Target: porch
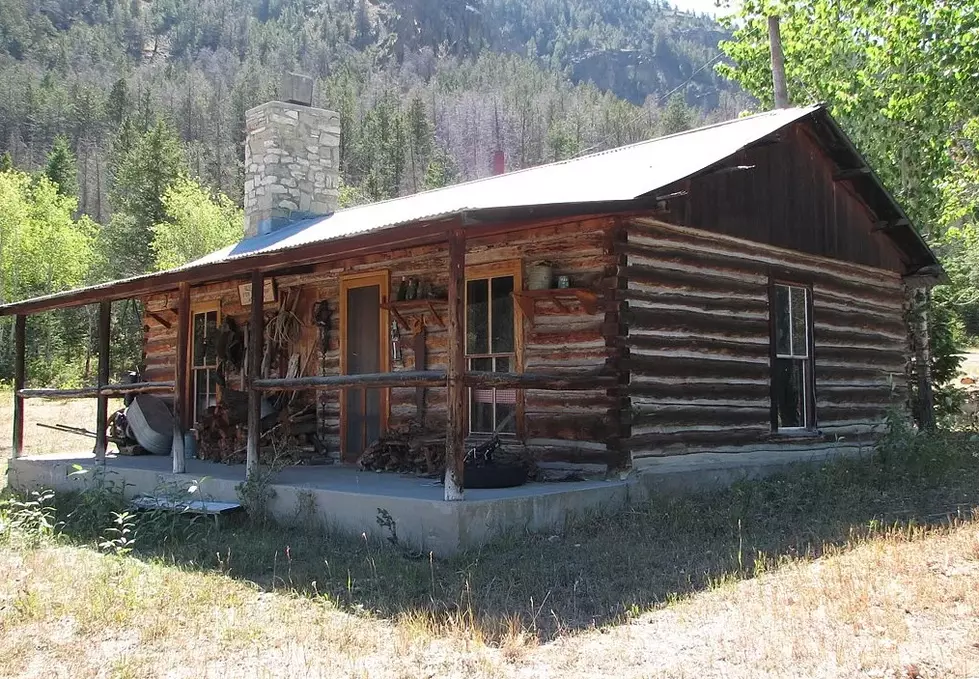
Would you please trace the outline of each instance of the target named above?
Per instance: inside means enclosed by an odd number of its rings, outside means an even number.
[[[491,539],[513,532],[561,531],[569,519],[591,513],[612,513],[635,499],[636,486],[633,480],[536,483],[508,489],[467,489],[465,502],[444,502],[444,488],[439,481],[419,476],[361,471],[354,467],[340,464],[320,466],[292,466],[272,473],[268,486],[274,493],[267,506],[272,517],[287,524],[312,518],[352,533],[366,533],[387,540],[392,532],[377,522],[384,511],[392,518],[399,542],[412,550],[430,551],[441,556],[484,544]],[[187,459],[184,473],[173,473],[171,458],[164,456],[121,456],[108,453],[100,464],[94,454],[69,453],[57,455],[29,456],[9,460],[8,481],[14,489],[49,488],[62,492],[83,490],[93,479],[93,474],[102,464],[107,482],[121,485],[127,499],[141,494],[177,495],[193,485],[199,486],[199,498],[224,502],[238,502],[238,485],[246,480],[246,467]],[[87,473],[74,473],[81,466]]]

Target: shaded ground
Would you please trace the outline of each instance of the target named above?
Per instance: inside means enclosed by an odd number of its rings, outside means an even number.
[[[582,522],[555,536],[516,536],[491,548],[439,562],[415,557],[385,543],[332,535],[313,525],[291,529],[243,523],[218,531],[203,523],[174,522],[165,515],[143,517],[133,555],[102,555],[92,547],[98,538],[119,541],[96,518],[108,509],[94,496],[73,499],[69,533],[31,545],[10,532],[0,551],[0,650],[5,676],[223,677],[228,676],[484,677],[803,676],[979,677],[979,529],[971,510],[979,504],[979,458],[970,436],[894,440],[882,458],[831,464],[708,494],[662,501],[614,518]]]

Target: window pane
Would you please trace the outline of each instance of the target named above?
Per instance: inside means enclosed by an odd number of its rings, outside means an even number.
[[[467,341],[466,350],[468,354],[484,354],[489,353],[489,310],[488,306],[489,300],[489,280],[483,279],[470,281],[467,284]]]
[[[494,430],[493,421],[494,406],[492,400],[492,390],[474,390],[474,396],[479,392],[488,392],[488,394],[479,394],[483,397],[489,395],[489,399],[478,398],[474,397],[471,402],[470,425],[470,431],[478,433],[490,433]]]
[[[205,357],[206,365],[217,365],[216,345],[217,333],[217,312],[213,311],[207,313],[205,317]]]
[[[777,359],[775,368],[774,385],[779,428],[803,427],[807,426],[805,414],[805,394],[806,390],[805,369],[806,360],[784,359]]]
[[[495,428],[499,433],[516,434],[516,410],[514,402],[515,398],[515,393],[511,391],[505,390],[497,392],[498,401],[496,408],[496,424]]]
[[[474,371],[480,371],[491,372],[493,369],[493,358],[475,358],[470,360],[470,369]]]
[[[791,336],[790,331],[791,325],[789,313],[789,302],[790,296],[789,287],[779,285],[775,287],[775,307],[774,311],[775,321],[776,347],[776,353],[780,355],[787,355],[791,354]]]
[[[204,314],[195,314],[193,321],[193,353],[192,364],[195,366],[203,365],[205,350],[204,344],[205,336],[205,319]]]
[[[514,287],[514,280],[512,276],[493,278],[491,283],[492,301],[492,340],[491,353],[505,353],[513,351],[514,343],[514,312],[512,295]]]
[[[495,359],[495,372],[499,372],[504,373],[511,372],[511,361],[509,357],[499,357]]]
[[[807,324],[807,307],[806,302],[807,292],[806,288],[794,287],[791,288],[792,310],[792,341],[793,355],[803,357],[808,355]]]

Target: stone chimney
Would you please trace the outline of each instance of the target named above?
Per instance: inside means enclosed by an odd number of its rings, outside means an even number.
[[[281,101],[268,102],[246,112],[245,183],[244,191],[245,237],[249,238],[268,233],[301,219],[331,214],[336,211],[338,202],[340,121],[338,113],[311,107],[313,78],[289,73],[283,80],[280,90]]]

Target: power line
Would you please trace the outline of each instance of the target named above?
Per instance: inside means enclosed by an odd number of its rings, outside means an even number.
[[[724,52],[720,52],[713,57],[692,73],[685,81],[662,97],[657,102],[657,107],[678,91],[690,84],[694,77],[724,56]],[[592,152],[605,145],[611,138],[612,134],[609,134],[599,142],[584,150],[575,156],[577,158]],[[641,110],[631,119],[627,122],[627,126],[631,126],[640,120],[647,112],[645,108],[641,106]]]

